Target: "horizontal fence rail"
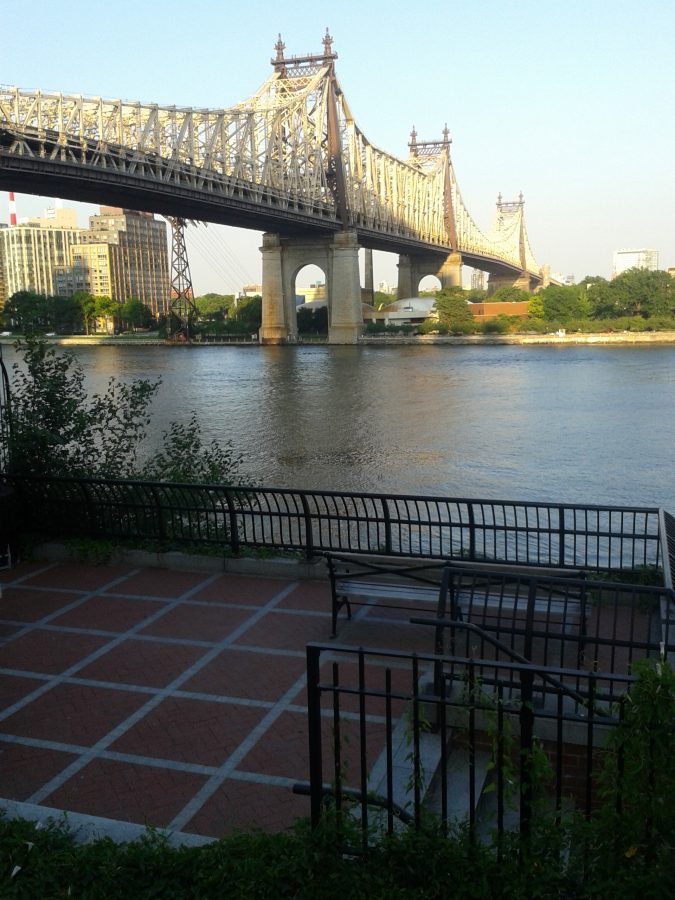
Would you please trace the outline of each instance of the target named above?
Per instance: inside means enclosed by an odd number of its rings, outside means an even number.
[[[660,509],[536,503],[341,492],[93,479],[4,477],[17,490],[23,511],[22,527],[54,537],[72,536],[158,542],[172,546],[188,544],[218,546],[236,553],[246,547],[301,551],[308,559],[323,552],[357,552],[378,555],[465,560],[601,571],[663,567],[665,551],[664,518]]]
[[[634,679],[627,675],[539,666],[506,660],[416,654],[333,645],[308,644],[307,653],[310,772],[308,785],[298,785],[295,790],[310,794],[312,823],[317,825],[327,807],[350,817],[360,823],[364,850],[375,831],[393,832],[402,823],[420,825],[426,810],[437,814],[446,830],[454,824],[468,824],[473,840],[515,829],[526,835],[536,815],[545,810],[557,817],[575,807],[589,817],[598,800],[596,774],[609,735],[622,719],[626,691]],[[573,677],[574,689],[565,683]]]

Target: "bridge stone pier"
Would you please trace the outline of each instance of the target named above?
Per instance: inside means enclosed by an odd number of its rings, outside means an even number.
[[[492,296],[499,287],[513,287],[531,294],[540,282],[525,271],[521,275],[514,279],[513,275],[509,275],[490,273],[488,281],[487,292],[488,297]]]
[[[326,295],[328,311],[329,344],[355,344],[363,328],[363,321],[358,253],[359,245],[356,233],[352,231],[342,231],[328,237],[319,239],[297,238],[285,238],[273,233],[264,233],[261,248],[263,296],[260,338],[262,343],[275,344],[296,342],[298,336],[295,297],[295,280],[299,271],[306,265],[315,265],[323,270],[326,280]]]
[[[461,286],[461,278],[462,258],[460,252],[453,252],[445,257],[435,254],[422,254],[400,255],[398,266],[398,288],[397,295],[398,299],[405,299],[417,295],[420,282],[423,278],[429,275],[434,275],[441,281],[441,288]]]

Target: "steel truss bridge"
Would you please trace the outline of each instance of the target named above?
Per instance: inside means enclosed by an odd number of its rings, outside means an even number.
[[[271,75],[252,97],[228,109],[193,109],[0,87],[0,185],[12,190],[144,210],[171,216],[270,231],[283,236],[333,234],[347,229],[356,233],[360,246],[402,253],[461,254],[463,262],[495,274],[530,277],[535,284],[542,278],[525,230],[522,195],[515,203],[499,203],[492,231],[482,233],[463,202],[451,158],[447,127],[440,141],[419,141],[413,129],[406,161],[372,146],[355,122],[335,74],[335,53],[327,30],[321,55],[287,58],[279,36]]]

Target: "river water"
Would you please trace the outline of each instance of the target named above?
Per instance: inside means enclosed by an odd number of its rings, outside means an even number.
[[[151,441],[155,441],[171,419],[186,420],[195,409],[207,439],[230,440],[244,456],[243,470],[254,483],[266,486],[429,494],[477,498],[661,506],[675,513],[675,347],[521,346],[452,347],[448,346],[351,347],[299,346],[277,347],[78,347],[73,350],[85,369],[89,390],[103,390],[109,376],[161,378],[162,384],[154,405]],[[5,346],[5,361],[11,363],[15,351]]]

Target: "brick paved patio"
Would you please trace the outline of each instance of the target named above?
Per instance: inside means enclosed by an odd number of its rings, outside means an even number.
[[[0,573],[4,593],[0,605],[0,798],[217,838],[236,828],[284,829],[309,812],[307,798],[291,793],[292,783],[308,778],[305,690],[305,643],[328,640],[331,631],[328,581],[293,581],[273,578],[64,563],[28,563]],[[375,621],[372,609],[365,608],[355,623],[343,624],[338,638],[344,642],[415,649],[407,613]],[[369,750],[376,754],[383,730],[381,709],[373,708],[369,723]],[[430,650],[427,629],[419,630],[420,649]]]

